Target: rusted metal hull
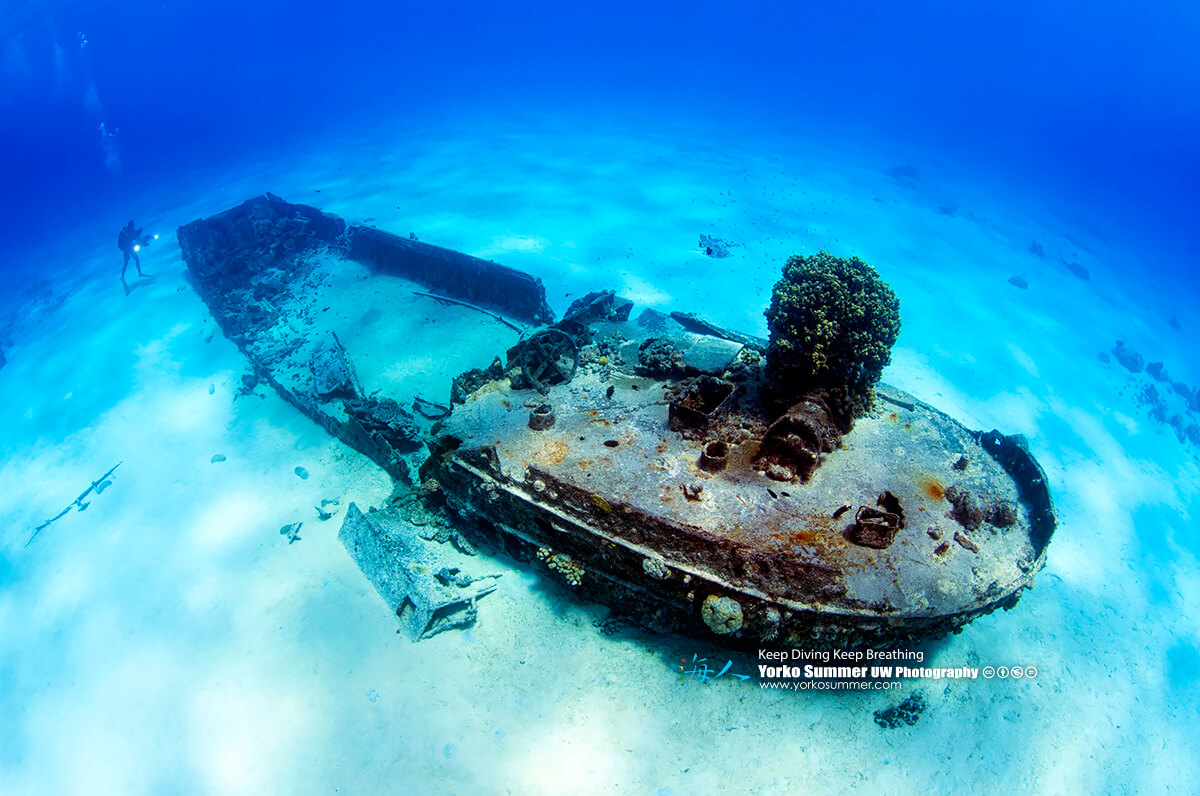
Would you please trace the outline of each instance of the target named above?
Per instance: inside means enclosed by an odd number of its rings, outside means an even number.
[[[715,477],[700,468],[701,443],[680,438],[667,430],[665,407],[644,407],[658,418],[647,421],[617,393],[620,409],[605,408],[602,402],[555,400],[557,435],[521,429],[520,419],[498,420],[524,411],[520,393],[496,385],[494,394],[479,393],[439,427],[423,476],[436,480],[450,509],[473,522],[476,534],[519,560],[561,562],[548,568],[582,597],[598,600],[655,628],[713,637],[735,645],[777,644],[829,648],[896,646],[953,633],[980,616],[1014,605],[1042,565],[1055,519],[1041,472],[1018,438],[972,432],[931,407],[886,387],[882,392],[912,408],[879,403],[949,436],[956,455],[980,457],[973,467],[987,471],[979,481],[1001,482],[1020,500],[1020,520],[1009,528],[960,530],[943,495],[926,494],[952,473],[955,459],[938,454],[892,472],[854,468],[855,453],[913,435],[882,409],[851,433],[841,462],[825,462],[827,467],[842,467],[852,486],[775,484],[749,468]],[[839,506],[894,489],[913,515],[888,553],[852,543],[853,511],[834,518]],[[981,440],[1003,449],[1008,467],[990,454]],[[696,500],[688,500],[688,488],[701,487]],[[905,479],[914,482],[912,492],[900,488]]]

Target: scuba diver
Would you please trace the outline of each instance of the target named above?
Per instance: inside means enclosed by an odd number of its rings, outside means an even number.
[[[137,253],[143,245],[147,245],[152,238],[143,234],[143,229],[135,228],[135,222],[131,219],[120,231],[118,238],[118,249],[123,252],[124,258],[121,274],[121,281],[127,296],[131,291],[125,279],[125,272],[131,258],[133,259],[139,278],[153,279],[155,275],[143,273],[140,267],[140,260]]]

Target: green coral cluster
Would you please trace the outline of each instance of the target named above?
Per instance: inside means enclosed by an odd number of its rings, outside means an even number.
[[[890,351],[900,332],[899,302],[891,289],[870,265],[857,257],[843,258],[821,251],[811,256],[792,255],[784,266],[783,276],[774,287],[771,304],[766,313],[770,334],[767,362],[771,391],[777,401],[786,404],[804,394],[816,394],[823,398],[838,422],[845,430],[872,405],[873,388],[890,359]]]

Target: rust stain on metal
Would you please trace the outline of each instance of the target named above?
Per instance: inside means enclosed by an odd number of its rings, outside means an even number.
[[[936,500],[942,500],[944,497],[944,488],[938,479],[931,477],[927,477],[921,481],[921,487],[925,494]]]
[[[540,453],[539,458],[550,464],[558,464],[564,461],[568,452],[568,446],[563,441],[551,441],[546,443]]]

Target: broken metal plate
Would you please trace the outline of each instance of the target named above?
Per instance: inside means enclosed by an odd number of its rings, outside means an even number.
[[[396,612],[404,631],[414,642],[426,639],[443,631],[470,626],[477,618],[477,600],[498,587],[493,577],[477,579],[461,576],[464,564],[444,549],[422,539],[413,525],[387,512],[375,511],[365,514],[351,502],[339,534],[339,539],[388,606]],[[453,572],[460,577],[447,579],[446,572]]]

